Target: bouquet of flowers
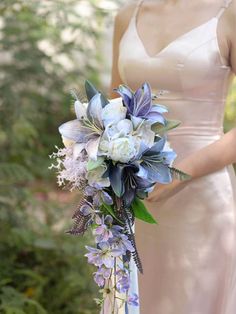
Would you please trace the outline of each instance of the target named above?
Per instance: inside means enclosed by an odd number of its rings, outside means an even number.
[[[146,82],[134,92],[126,84],[114,89],[120,96],[114,99],[108,99],[87,80],[85,86],[87,101],[83,102],[74,91],[73,95],[75,99],[74,108],[76,118],[61,125],[59,129],[65,147],[59,149],[50,156],[57,161],[48,168],[56,168],[59,186],[69,184],[71,190],[78,189],[82,192],[83,197],[73,216],[74,224],[67,233],[74,235],[83,235],[87,230],[91,230],[94,237],[94,247],[86,246],[88,262],[93,264],[97,267],[94,278],[102,293],[102,298],[95,300],[102,306],[109,295],[114,296],[114,309],[118,295],[123,304],[139,306],[138,294],[129,295],[130,281],[130,262],[132,257],[139,272],[143,272],[142,263],[139,256],[135,241],[134,227],[135,217],[149,223],[157,223],[142,201],[153,189],[156,182],[164,184],[170,183],[174,176],[182,180],[188,179],[188,175],[173,167],[172,163],[176,157],[176,153],[171,149],[167,140],[167,131],[178,126],[180,121],[168,120],[163,116],[168,110],[165,106],[155,103],[159,96],[152,93],[150,85]]]

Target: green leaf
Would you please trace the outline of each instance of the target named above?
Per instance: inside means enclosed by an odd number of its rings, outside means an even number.
[[[169,167],[170,171],[172,176],[177,179],[183,181],[188,180],[192,178],[192,176],[174,167]]]
[[[152,131],[153,131],[157,134],[162,134],[167,132],[168,131],[177,127],[181,124],[181,121],[177,120],[166,120],[166,125],[160,124],[161,123],[156,123],[152,125]]]
[[[90,171],[95,169],[102,165],[103,161],[104,163],[104,158],[102,157],[98,157],[96,161],[95,159],[95,161],[90,159],[87,164],[87,170]]]
[[[85,88],[87,97],[89,101],[92,99],[95,94],[100,93],[101,95],[101,101],[102,107],[105,107],[109,102],[107,98],[99,91],[98,91],[92,83],[88,80],[86,80],[85,83]]]
[[[103,207],[108,211],[108,213],[112,214],[110,215],[114,217],[112,218],[114,218],[122,224],[124,224],[124,222],[123,222],[118,218],[117,217],[115,214],[114,209],[112,208],[113,207],[107,204],[103,203]]]
[[[131,207],[133,211],[135,217],[146,222],[153,224],[157,224],[157,222],[149,212],[142,201],[138,198],[136,197],[131,205]]]
[[[101,93],[101,99],[102,107],[104,108],[109,102],[107,98]]]
[[[87,97],[89,101],[93,98],[94,95],[98,93],[98,91],[94,86],[89,80],[86,80],[85,83],[85,88]]]

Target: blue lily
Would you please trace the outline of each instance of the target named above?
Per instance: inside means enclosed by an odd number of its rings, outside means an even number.
[[[140,171],[140,166],[134,163],[126,164],[117,163],[116,165],[110,164],[108,172],[111,185],[114,192],[118,197],[122,197],[126,206],[129,207],[133,201],[136,195],[142,195],[150,190],[155,183],[142,175],[142,171]]]
[[[171,172],[169,167],[177,155],[172,149],[166,150],[164,148],[166,141],[166,135],[157,141],[151,148],[147,148],[142,151],[140,157],[140,168],[145,176],[149,181],[162,183],[163,184],[167,184],[172,181],[172,177]]]
[[[127,114],[131,116],[137,117],[148,120],[152,123],[160,123],[164,125],[166,124],[166,120],[163,115],[163,113],[168,112],[167,108],[162,105],[152,103],[152,94],[150,85],[147,81],[143,85],[134,92],[130,88],[125,85],[120,85],[117,89],[113,89],[119,93],[123,100],[123,102],[127,109]]]

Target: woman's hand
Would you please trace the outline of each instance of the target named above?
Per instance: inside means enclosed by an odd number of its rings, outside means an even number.
[[[168,184],[164,184],[158,183],[156,184],[154,190],[151,192],[146,200],[149,202],[156,202],[164,200],[172,196],[181,190],[186,186],[188,182],[186,181],[182,181],[175,179],[170,183]]]

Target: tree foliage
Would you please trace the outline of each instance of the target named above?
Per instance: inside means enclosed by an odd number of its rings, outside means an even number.
[[[100,39],[110,13],[101,6],[101,1],[89,0],[85,1],[77,0],[58,1],[50,0],[1,0],[0,5],[0,152],[0,313],[6,314],[93,314],[95,306],[93,298],[97,293],[92,279],[92,271],[83,255],[85,240],[71,237],[63,233],[68,223],[68,217],[72,212],[70,208],[66,214],[66,205],[50,199],[49,195],[53,187],[48,183],[56,181],[53,172],[47,169],[51,162],[49,156],[54,149],[54,145],[62,145],[57,129],[62,122],[70,119],[70,89],[74,88],[79,90],[87,78],[100,85],[99,73],[103,59],[99,52]],[[105,3],[113,5],[113,0]]]

